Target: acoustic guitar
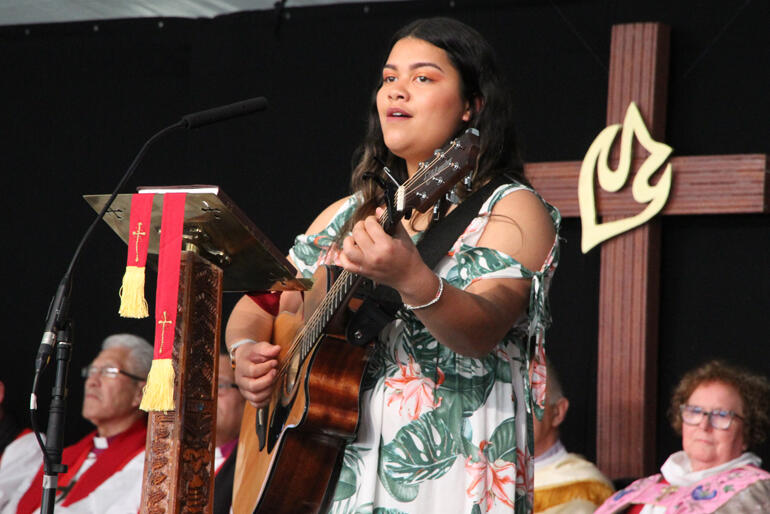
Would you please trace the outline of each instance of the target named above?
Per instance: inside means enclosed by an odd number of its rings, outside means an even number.
[[[345,444],[355,439],[359,420],[359,389],[374,342],[364,345],[352,345],[345,340],[345,324],[349,301],[364,278],[344,270],[334,279],[327,267],[321,266],[314,276],[314,287],[305,295],[303,307],[299,313],[281,312],[274,321],[273,343],[280,346],[278,373],[270,402],[266,407],[256,409],[247,403],[242,422],[234,477],[233,510],[236,514],[268,513],[277,514],[317,513],[327,504],[335,483]],[[462,177],[475,169],[479,148],[479,135],[477,129],[468,129],[464,134],[436,152],[430,162],[421,164],[417,172],[396,190],[393,215],[386,211],[380,218],[381,225],[387,229],[413,210],[425,212]]]

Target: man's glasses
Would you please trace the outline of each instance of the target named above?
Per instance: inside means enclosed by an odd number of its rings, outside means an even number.
[[[132,379],[139,381],[143,381],[147,379],[129,373],[116,367],[102,367],[89,365],[82,368],[81,373],[82,378],[87,378],[98,375],[99,377],[115,378],[120,374],[124,375]]]
[[[731,425],[733,418],[737,418],[743,420],[744,418],[732,411],[726,410],[716,409],[708,411],[701,407],[697,406],[683,404],[679,407],[683,423],[695,426],[701,424],[704,416],[707,416],[710,424],[714,429],[727,430]]]

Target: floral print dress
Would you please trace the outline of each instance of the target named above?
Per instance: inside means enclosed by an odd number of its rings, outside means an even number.
[[[545,398],[543,335],[548,322],[547,291],[558,260],[558,236],[541,270],[531,271],[503,252],[476,246],[496,202],[510,193],[526,188],[519,184],[507,184],[496,189],[435,270],[449,284],[462,290],[475,281],[490,278],[522,278],[532,280],[529,310],[489,354],[482,358],[463,357],[438,342],[412,313],[401,308],[395,320],[383,329],[365,376],[361,393],[361,419],[357,439],[346,446],[342,467],[329,513],[406,513],[529,513],[532,509],[533,474],[531,416]],[[309,278],[320,264],[334,263],[338,251],[333,243],[342,225],[352,214],[358,202],[352,195],[321,233],[298,235],[289,255],[303,275]],[[529,341],[535,341],[536,346],[532,385],[529,379]],[[558,233],[560,217],[556,209],[546,204]]]

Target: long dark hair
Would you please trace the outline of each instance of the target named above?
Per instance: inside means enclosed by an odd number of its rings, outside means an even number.
[[[477,170],[472,178],[470,191],[463,185],[458,185],[454,190],[461,199],[482,186],[492,178],[503,173],[522,183],[526,183],[517,147],[509,92],[499,71],[494,51],[485,39],[474,29],[454,19],[442,17],[435,17],[415,21],[398,30],[391,39],[389,50],[401,39],[411,37],[423,40],[445,51],[459,73],[461,81],[461,97],[471,105],[471,118],[460,126],[458,134],[470,127],[476,127],[481,135],[480,157]],[[383,202],[383,193],[377,183],[366,177],[367,174],[383,175],[381,162],[386,164],[401,184],[407,177],[405,161],[391,153],[385,145],[377,111],[376,96],[382,84],[381,77],[371,96],[367,131],[364,139],[355,154],[355,162],[351,179],[351,190],[362,194],[363,201],[340,233],[346,234],[355,222],[373,213],[375,208]]]

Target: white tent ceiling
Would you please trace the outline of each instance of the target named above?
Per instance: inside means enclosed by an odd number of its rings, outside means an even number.
[[[276,0],[0,0],[0,25],[15,25],[68,22],[108,19],[155,17],[210,18],[218,15],[241,11],[274,9]],[[288,8],[314,6],[338,3],[366,3],[366,0],[287,0],[284,6]]]

